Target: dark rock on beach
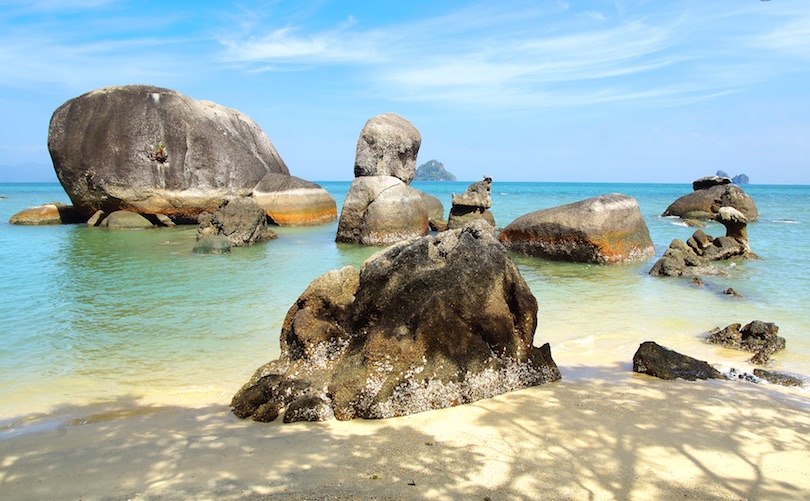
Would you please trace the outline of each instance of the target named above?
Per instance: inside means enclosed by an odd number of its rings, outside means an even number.
[[[744,326],[738,323],[731,324],[722,329],[718,327],[710,331],[705,338],[707,342],[720,345],[732,349],[751,352],[756,354],[750,361],[758,365],[765,365],[769,362],[771,354],[786,347],[786,339],[777,335],[779,328],[774,323],[755,320]]]
[[[492,206],[491,193],[492,177],[484,176],[483,180],[471,184],[464,193],[458,195],[453,193],[451,197],[451,201],[452,205],[448,220],[448,228],[451,229],[461,228],[468,223],[477,220],[483,220],[489,224],[494,228],[496,224],[493,214],[488,209]]]
[[[502,230],[498,238],[512,251],[531,256],[554,260],[601,264],[616,264],[647,259],[656,252],[636,199],[629,196],[613,193],[562,206],[537,211],[518,218]]]
[[[231,407],[236,416],[266,421],[280,408],[286,408],[292,420],[348,419],[393,417],[471,402],[521,388],[557,380],[561,377],[547,345],[537,348],[532,343],[537,322],[537,302],[504,247],[497,242],[490,226],[480,221],[459,229],[395,244],[367,259],[359,272],[351,267],[331,271],[314,280],[290,309],[281,328],[281,357],[260,368],[249,382],[234,396]]]
[[[759,369],[754,369],[753,372],[755,376],[764,380],[772,384],[777,384],[782,386],[795,387],[802,387],[805,385],[805,381],[800,377],[789,373]]]
[[[289,170],[262,129],[244,113],[207,101],[198,101],[169,89],[145,85],[131,85],[98,89],[67,101],[54,112],[49,127],[48,146],[57,176],[74,205],[87,218],[100,209],[108,213],[121,209],[146,214],[164,214],[179,222],[193,222],[200,213],[215,209],[225,196],[250,196],[255,186],[269,173],[289,175]]]
[[[758,211],[753,199],[737,186],[732,184],[730,178],[718,176],[710,176],[693,181],[693,192],[683,196],[674,202],[663,212],[662,216],[677,216],[683,219],[715,219],[721,207],[733,207],[742,213],[750,223],[758,219]]]
[[[277,238],[277,234],[268,228],[266,212],[253,199],[244,197],[231,197],[225,199],[215,211],[202,213],[199,217],[199,225],[197,235],[197,240],[202,240],[207,237],[220,236],[227,238],[231,246],[246,246]]]
[[[699,379],[703,380],[710,379],[728,379],[724,375],[706,362],[681,354],[663,347],[652,341],[648,341],[641,344],[633,358],[633,371],[638,373],[651,375],[666,380],[683,379],[691,381]]]

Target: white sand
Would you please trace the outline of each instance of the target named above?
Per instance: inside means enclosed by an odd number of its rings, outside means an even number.
[[[49,429],[19,426],[25,432],[0,441],[0,500],[21,499],[457,499],[611,499],[634,500],[671,499],[810,499],[810,398],[804,393],[740,382],[669,382],[635,374],[603,384],[615,368],[567,368],[570,379],[463,406],[389,420],[284,424],[279,421],[267,424],[238,420],[223,406],[194,409],[159,407],[127,409],[122,401],[106,408],[84,409],[85,419]]]

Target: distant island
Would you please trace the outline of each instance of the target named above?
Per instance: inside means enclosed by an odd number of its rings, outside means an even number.
[[[749,184],[750,181],[748,176],[745,174],[740,174],[732,177],[723,170],[718,170],[716,174],[718,176],[730,178],[734,184],[742,185]]]
[[[446,171],[442,163],[436,160],[432,160],[421,165],[416,169],[414,181],[456,181],[456,176],[451,173]]]

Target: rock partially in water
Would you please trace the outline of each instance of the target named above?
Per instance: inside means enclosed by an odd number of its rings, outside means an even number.
[[[749,361],[758,365],[766,365],[769,361],[770,355],[786,347],[786,339],[777,335],[780,328],[774,323],[755,320],[744,326],[738,323],[731,324],[722,329],[718,327],[710,331],[706,336],[707,342],[737,350],[751,352],[757,355]]]
[[[293,420],[330,418],[328,407],[337,419],[385,418],[462,404],[506,392],[561,379],[547,344],[539,348],[532,345],[537,322],[537,302],[504,247],[494,238],[491,227],[480,221],[459,229],[392,245],[369,258],[358,273],[352,266],[330,272],[314,280],[290,309],[281,328],[281,357],[259,369],[250,381],[234,396],[231,407],[236,416],[266,421],[284,407]]]
[[[337,217],[336,201],[325,189],[318,185],[293,176],[276,173],[268,173],[257,185],[253,191],[252,196],[266,212],[272,223],[281,226],[308,226],[324,224],[334,221]]]
[[[633,371],[638,373],[651,375],[666,380],[683,379],[691,381],[699,379],[703,380],[710,379],[728,379],[724,375],[706,362],[681,354],[663,347],[652,341],[648,341],[641,344],[633,358]]]
[[[227,237],[219,235],[208,235],[198,240],[195,244],[192,250],[194,253],[203,254],[223,254],[231,252],[231,244]]]
[[[674,202],[664,211],[663,216],[677,216],[683,219],[715,219],[721,207],[732,207],[744,214],[748,221],[756,221],[758,217],[758,210],[753,199],[738,186],[731,184],[731,178],[717,176],[711,176],[693,181],[693,192],[681,197]]]
[[[56,203],[46,204],[25,209],[11,216],[9,220],[9,224],[22,225],[45,225],[68,224],[83,222],[84,218],[82,214],[72,206],[54,202]]]
[[[99,226],[113,229],[146,229],[153,228],[154,224],[149,220],[137,213],[124,210],[119,210],[113,212],[103,219],[99,225]]]
[[[799,376],[783,372],[775,371],[771,371],[760,369],[754,369],[753,372],[755,376],[764,380],[772,384],[777,384],[782,386],[795,387],[802,387],[805,385],[805,381]]]
[[[520,217],[504,228],[498,237],[510,250],[526,255],[562,261],[602,264],[617,264],[647,259],[653,255],[655,251],[649,232],[636,200],[628,195],[613,193],[562,206],[537,211]]]
[[[199,217],[199,225],[197,233],[197,241],[212,236],[222,236],[228,239],[231,245],[236,247],[245,246],[277,238],[277,234],[268,228],[266,213],[254,199],[246,197],[230,197],[225,199],[215,211],[202,213]]]

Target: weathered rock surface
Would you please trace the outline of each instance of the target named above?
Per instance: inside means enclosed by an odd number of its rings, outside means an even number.
[[[726,227],[726,233],[724,237],[713,238],[701,230],[697,230],[685,243],[678,239],[673,240],[670,246],[660,259],[653,266],[649,273],[655,276],[672,276],[699,277],[703,275],[716,275],[721,273],[718,269],[712,266],[711,262],[732,259],[759,259],[750,249],[747,231],[747,219],[743,214],[732,207],[721,207],[715,219]]]
[[[766,365],[770,359],[770,355],[785,348],[786,344],[785,338],[778,336],[778,327],[774,323],[755,320],[744,326],[738,323],[734,323],[722,328],[716,328],[710,331],[706,337],[707,342],[738,350],[751,352],[756,354],[750,361],[757,365]]]
[[[477,220],[483,220],[495,228],[496,224],[493,214],[488,209],[492,206],[491,197],[491,191],[492,177],[484,176],[483,180],[470,185],[465,192],[459,195],[453,193],[451,199],[452,205],[448,220],[448,229],[454,229],[459,228],[464,226],[470,222]]]
[[[290,175],[275,173],[268,173],[256,186],[253,191],[252,196],[266,212],[272,223],[281,226],[306,226],[324,224],[337,219],[336,201],[324,188],[316,184]]]
[[[222,201],[220,205],[215,211],[202,213],[199,217],[199,225],[197,235],[198,241],[211,236],[222,236],[228,239],[232,247],[246,246],[272,239],[277,238],[277,234],[268,228],[266,213],[253,198],[241,197],[229,197]]]
[[[436,197],[419,190],[412,188],[420,196],[427,211],[430,228],[434,230],[441,227],[446,227],[447,223],[444,217],[444,207],[441,201]]]
[[[663,347],[652,341],[648,341],[641,344],[633,358],[633,371],[638,373],[651,375],[666,380],[683,379],[691,381],[699,379],[703,380],[710,379],[728,379],[724,375],[706,362],[681,354]]]
[[[99,226],[114,229],[147,229],[155,227],[153,223],[138,213],[124,210],[119,210],[111,213],[100,222]]]
[[[764,380],[772,384],[776,384],[791,387],[802,387],[806,384],[802,378],[792,374],[776,371],[771,371],[760,369],[753,369],[754,376],[755,376]]]
[[[561,377],[547,344],[539,348],[532,345],[537,319],[537,302],[504,247],[498,243],[487,224],[478,221],[462,229],[445,232],[436,237],[423,237],[393,245],[368,258],[359,272],[351,267],[331,271],[314,280],[290,309],[281,328],[281,357],[259,369],[248,383],[234,396],[231,407],[236,416],[264,421],[274,419],[284,407],[292,420],[307,420],[393,417],[470,402],[517,389],[557,380]]]
[[[428,210],[419,191],[408,186],[398,178],[390,176],[363,176],[354,179],[346,196],[339,220],[336,238],[337,242],[377,246],[383,246],[415,237],[427,235],[429,231],[429,223]]]
[[[617,193],[613,193],[562,206],[537,211],[518,218],[501,231],[499,238],[509,250],[523,254],[554,260],[602,264],[616,264],[647,259],[656,252],[636,199],[629,196]]]
[[[368,120],[362,130],[357,144],[354,171],[356,177],[369,176],[393,176],[408,184],[413,180],[416,168],[416,161],[421,142],[421,136],[417,128],[404,118],[394,113],[383,113]]]
[[[663,216],[676,216],[686,219],[715,219],[721,207],[732,207],[740,211],[751,222],[756,221],[758,217],[758,210],[752,198],[748,195],[738,186],[731,184],[731,178],[717,176],[710,176],[693,181],[693,192],[683,196],[674,202],[664,211]]]
[[[9,224],[24,225],[43,225],[64,224],[77,223],[82,222],[84,218],[81,213],[72,206],[56,203],[46,204],[25,209],[11,216],[9,220]]]
[[[57,176],[76,207],[88,217],[98,210],[109,212],[124,209],[144,214],[164,214],[182,222],[193,222],[201,212],[215,209],[225,196],[250,196],[255,186],[269,173],[289,175],[289,170],[266,135],[254,121],[244,114],[208,101],[199,101],[168,89],[144,85],[132,85],[99,89],[67,101],[54,112],[50,122],[48,145]]]

